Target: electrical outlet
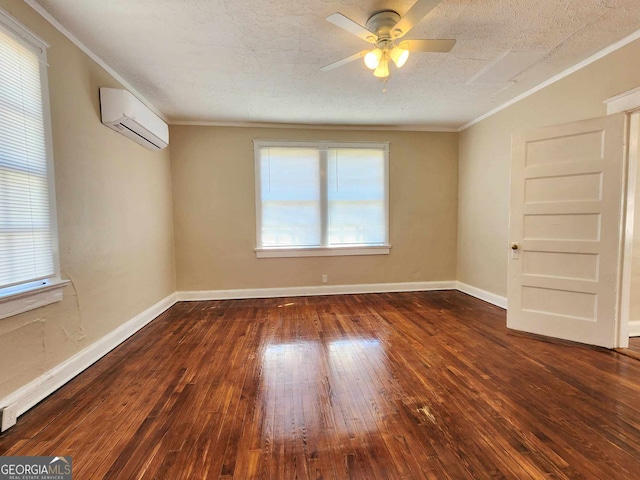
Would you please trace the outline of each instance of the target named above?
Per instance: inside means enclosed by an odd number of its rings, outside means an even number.
[[[1,426],[0,431],[3,432],[16,424],[17,418],[17,405],[15,403],[3,408],[0,412],[1,414]]]
[[[322,283],[327,283],[328,281],[328,275],[324,274],[323,276],[322,274]]]

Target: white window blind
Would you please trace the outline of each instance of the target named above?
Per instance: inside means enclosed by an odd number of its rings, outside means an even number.
[[[282,246],[317,246],[321,245],[320,210],[320,176],[319,155],[317,150],[306,148],[288,148],[268,147],[261,150],[262,228],[262,245],[267,247]]]
[[[0,289],[56,276],[53,251],[44,121],[39,52],[0,28]]]
[[[328,200],[328,245],[384,245],[386,240],[385,169],[383,151],[372,149],[339,148],[328,150],[327,186]]]
[[[365,144],[350,145],[321,143],[317,144],[289,145],[284,142],[256,142],[256,163],[257,249],[342,249],[350,247],[371,247],[388,246],[388,144],[369,145]]]

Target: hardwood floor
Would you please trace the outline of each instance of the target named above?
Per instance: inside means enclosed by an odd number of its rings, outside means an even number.
[[[272,299],[178,303],[128,341],[19,419],[18,424],[0,437],[0,455],[73,455],[74,480],[107,478],[236,479],[260,478],[467,479],[501,478],[636,479],[640,477],[640,362],[617,353],[573,345],[553,344],[507,332],[504,311],[458,292],[449,291]]]
[[[629,349],[637,354],[640,354],[640,337],[631,337],[629,340]]]

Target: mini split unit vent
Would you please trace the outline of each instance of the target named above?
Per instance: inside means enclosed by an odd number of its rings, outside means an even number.
[[[122,89],[100,88],[100,96],[102,123],[107,126],[133,140],[148,149],[156,151],[167,147],[169,142],[168,125],[128,91]]]

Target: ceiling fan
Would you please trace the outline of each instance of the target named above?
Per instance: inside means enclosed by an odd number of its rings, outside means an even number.
[[[410,52],[450,52],[457,40],[449,39],[436,40],[432,39],[408,40],[399,41],[432,10],[443,0],[418,0],[402,18],[396,11],[386,10],[376,13],[369,18],[364,27],[340,13],[335,13],[327,17],[328,21],[370,43],[375,47],[370,50],[364,50],[341,60],[322,67],[321,70],[328,71],[364,57],[364,64],[373,71],[374,76],[385,80],[390,76],[389,63],[390,59],[399,69],[405,64]]]

